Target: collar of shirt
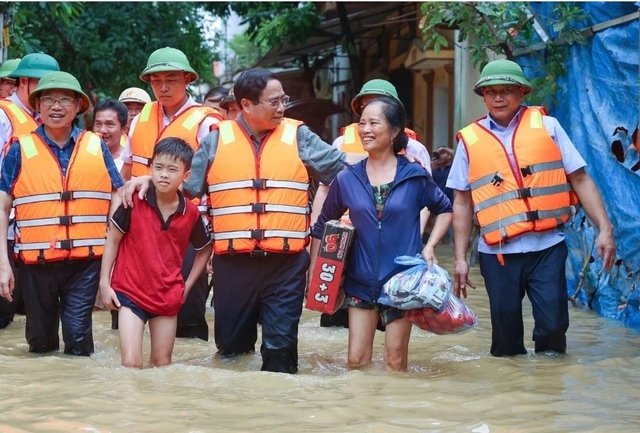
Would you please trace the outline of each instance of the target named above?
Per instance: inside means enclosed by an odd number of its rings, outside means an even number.
[[[60,149],[64,149],[71,145],[76,143],[79,135],[82,131],[73,124],[71,132],[69,139],[65,145]],[[60,147],[48,137],[45,132],[44,125],[40,125],[35,131],[40,137],[42,137],[46,144],[52,147]]]
[[[158,207],[155,185],[151,184],[145,198],[148,204],[155,209],[159,211]],[[177,193],[178,193],[179,201],[178,207],[175,213],[179,213],[185,216],[186,210],[186,200],[182,191],[178,190]]]
[[[268,132],[264,134],[261,136],[256,135],[248,126],[246,122],[243,117],[242,113],[240,113],[236,119],[241,126],[248,134],[254,143],[258,144],[259,145],[266,136]]]
[[[187,93],[188,98],[184,105],[170,118],[165,114],[164,107],[160,104],[162,112],[163,126],[170,125],[171,121],[184,112],[184,111],[193,106],[203,106],[195,101],[189,93]]]
[[[29,107],[24,105],[17,95],[17,92],[15,92],[6,99],[14,103],[31,115],[31,116],[35,118],[37,116],[35,112]]]
[[[489,113],[486,118],[487,125],[490,130],[496,130],[504,132],[505,131],[513,131],[518,123],[521,114],[524,107],[522,105],[518,111],[512,119],[507,127],[499,126],[494,120]]]

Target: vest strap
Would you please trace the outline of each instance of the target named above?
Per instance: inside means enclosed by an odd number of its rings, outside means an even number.
[[[549,195],[571,191],[572,189],[569,183],[551,186],[550,187],[526,188],[518,189],[503,193],[478,203],[474,208],[474,212],[478,212],[498,204],[512,199],[516,199]]]
[[[66,201],[78,199],[84,199],[88,198],[92,199],[111,200],[111,194],[102,192],[90,191],[63,191],[65,192],[55,193],[39,194],[17,198],[13,200],[13,206],[50,201]]]
[[[92,239],[79,239],[73,240],[69,239],[57,241],[53,244],[48,242],[22,243],[14,243],[14,252],[34,250],[38,250],[61,249],[70,250],[73,248],[93,246],[104,246],[106,242],[106,238],[96,238]]]
[[[207,214],[208,210],[208,206],[206,205],[198,205],[197,207],[200,213],[205,214]]]
[[[211,193],[235,189],[242,189],[247,188],[258,189],[277,188],[292,189],[304,191],[308,190],[310,184],[300,182],[263,179],[251,179],[249,180],[245,180],[225,182],[208,186],[208,192]]]
[[[256,213],[260,214],[270,212],[276,212],[291,213],[305,215],[309,213],[308,207],[303,207],[295,206],[260,203],[252,203],[248,205],[233,206],[211,209],[209,214],[212,216],[218,216],[234,214],[251,213]]]
[[[278,237],[286,237],[296,239],[306,239],[310,234],[310,230],[302,231],[270,230],[255,229],[257,230],[229,231],[231,232],[212,233],[212,239],[216,241],[234,239],[248,239],[263,240],[267,238]]]
[[[148,158],[136,155],[132,155],[132,161],[143,165],[150,168],[151,160]]]
[[[514,215],[513,215],[480,228],[480,235],[485,235],[496,230],[500,230],[509,225],[525,221],[533,221],[541,219],[560,217],[566,215],[572,215],[576,209],[574,206],[568,206],[557,209],[545,211],[531,211]]]
[[[24,112],[20,107],[13,103],[12,103],[5,105],[13,114],[16,118],[20,124],[25,124],[28,120]]]
[[[108,221],[107,216],[103,215],[83,216],[66,216],[47,218],[16,221],[16,225],[18,228],[31,227],[37,227],[53,225],[60,225],[67,226],[79,223],[105,223]]]
[[[504,179],[501,174],[498,172],[486,175],[470,183],[470,189],[475,190],[481,188],[481,187],[490,183],[494,184],[494,186],[500,186],[500,185]]]
[[[529,175],[534,173],[553,170],[558,169],[563,169],[564,167],[562,161],[555,161],[542,163],[534,164],[524,167],[520,169],[522,176],[525,177]]]

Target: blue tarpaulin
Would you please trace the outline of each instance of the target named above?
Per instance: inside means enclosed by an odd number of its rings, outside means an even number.
[[[596,248],[591,249],[596,232],[580,211],[566,233],[570,253],[567,265],[568,292],[571,297],[580,284],[581,290],[576,298],[580,304],[589,306],[603,316],[620,320],[629,326],[640,329],[640,188],[640,137],[634,147],[634,139],[639,119],[639,20],[635,19],[626,23],[616,24],[610,21],[638,11],[640,3],[607,2],[579,3],[588,17],[585,28],[609,22],[613,26],[599,30],[588,38],[585,45],[573,45],[567,63],[567,75],[559,81],[558,106],[548,107],[550,114],[558,119],[588,164],[587,169],[600,191],[609,216],[614,226],[617,249],[617,261],[611,273],[602,271]],[[515,59],[522,65],[526,75],[533,76],[539,73],[539,61],[530,56]],[[556,2],[531,2],[531,10],[542,15],[551,16]],[[552,29],[546,29],[553,35]]]

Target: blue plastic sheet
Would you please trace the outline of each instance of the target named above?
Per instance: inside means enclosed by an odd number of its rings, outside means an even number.
[[[637,19],[629,22],[604,29],[589,37],[585,45],[573,45],[567,63],[567,76],[558,82],[561,89],[557,96],[559,107],[548,107],[550,114],[558,119],[588,164],[587,170],[600,190],[609,216],[615,228],[618,261],[610,273],[603,272],[595,247],[591,250],[595,235],[594,228],[590,226],[581,211],[566,232],[569,255],[567,266],[567,290],[571,297],[579,286],[578,305],[588,305],[603,316],[620,320],[629,326],[640,329],[639,291],[640,246],[640,159],[631,137],[638,125],[639,81],[639,32]],[[606,2],[578,3],[589,17],[584,27],[597,25],[638,11],[640,3]],[[530,56],[515,59],[522,65],[526,75],[532,76],[539,72],[538,60]],[[530,3],[533,11],[549,17],[557,2]],[[591,256],[596,259],[588,263]]]

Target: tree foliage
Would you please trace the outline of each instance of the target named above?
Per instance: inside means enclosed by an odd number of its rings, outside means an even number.
[[[322,15],[318,13],[316,7],[313,2],[212,2],[203,4],[203,7],[217,16],[226,17],[233,11],[243,19],[242,24],[248,26],[247,34],[250,40],[258,46],[281,47],[285,44],[296,44],[303,43],[316,32],[317,28],[323,20]]]
[[[57,59],[62,69],[76,76],[85,90],[116,98],[124,88],[131,86],[147,87],[139,78],[149,56],[156,49],[169,46],[183,50],[192,66],[200,75],[201,80],[211,81],[213,77],[211,65],[216,55],[212,48],[215,35],[206,36],[200,3],[192,2],[38,2],[31,3],[13,2],[6,4],[11,22],[11,36],[10,57],[17,57],[33,52],[46,52]]]
[[[492,51],[515,61],[517,56],[523,54],[530,54],[537,57],[542,72],[530,80],[536,91],[531,94],[530,99],[535,103],[543,103],[548,100],[553,104],[557,104],[555,97],[558,90],[557,78],[566,75],[566,60],[570,50],[570,45],[576,43],[581,44],[585,43],[585,38],[577,28],[577,24],[585,21],[587,17],[579,6],[570,2],[557,2],[550,16],[544,16],[533,13],[528,2],[428,2],[421,5],[424,16],[420,23],[423,33],[423,40],[426,47],[433,47],[436,52],[449,45],[449,41],[442,32],[443,29],[459,29],[458,43],[467,41],[473,65],[482,69],[488,62],[488,51]],[[550,34],[545,33],[550,29]]]

